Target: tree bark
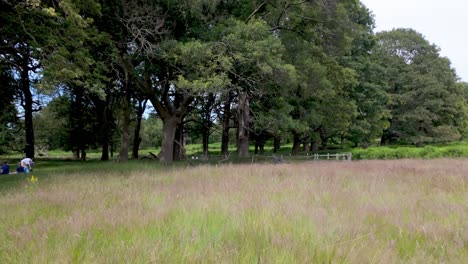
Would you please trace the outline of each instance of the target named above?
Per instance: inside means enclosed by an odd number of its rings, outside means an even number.
[[[173,162],[174,147],[174,143],[177,126],[178,125],[180,121],[177,117],[173,116],[165,119],[163,119],[163,138],[162,142],[161,151],[160,161],[164,163],[169,163]]]
[[[229,143],[229,132],[230,128],[231,110],[231,105],[233,97],[233,96],[231,91],[227,94],[225,103],[223,109],[222,131],[221,154],[224,159],[225,158],[229,155],[228,151]]]
[[[81,161],[86,161],[86,150],[87,149],[83,148],[81,150]]]
[[[183,144],[184,146],[184,133],[183,135],[184,126],[182,121],[180,121],[177,126],[175,133],[174,146],[174,150],[173,159],[176,161],[178,161],[183,159],[185,154]]]
[[[74,97],[74,99],[71,104],[70,118],[72,129],[70,136],[71,138],[71,147],[75,153],[74,154],[74,159],[79,160],[81,156],[80,157],[80,152],[86,144],[86,135],[84,135],[84,131],[83,126],[84,128],[83,113],[83,102],[84,92],[83,88],[75,86],[71,86],[71,90]]]
[[[212,121],[212,114],[214,106],[215,100],[216,99],[214,94],[213,93],[209,93],[206,97],[206,102],[204,99],[203,102],[201,114],[202,126],[202,132],[201,130],[202,136],[203,156],[207,157],[209,153],[209,139],[212,126],[213,122]]]
[[[126,80],[125,86],[125,94],[122,106],[123,118],[122,122],[121,139],[121,143],[119,155],[119,162],[127,162],[128,160],[129,140],[130,118],[130,90],[128,80]]]
[[[300,138],[299,134],[295,133],[293,133],[293,145],[291,154],[294,155],[298,155],[299,153],[300,145],[301,141],[300,143]]]
[[[173,161],[174,147],[174,142],[177,125],[181,123],[183,118],[186,114],[190,105],[194,99],[193,95],[185,92],[177,93],[171,93],[172,84],[169,80],[173,79],[172,71],[169,68],[166,78],[160,78],[167,80],[159,84],[157,93],[153,88],[154,88],[150,70],[145,71],[143,80],[136,78],[138,85],[142,90],[142,91],[147,97],[149,99],[163,121],[163,138],[161,148],[161,154],[160,161],[163,163],[169,163]]]
[[[238,155],[241,157],[249,157],[249,140],[250,132],[249,128],[250,116],[250,111],[249,98],[247,92],[239,92],[238,107]]]
[[[95,103],[97,107],[98,115],[99,128],[100,130],[99,135],[101,146],[102,146],[101,161],[109,161],[109,134],[110,136],[109,129],[110,131],[109,121],[111,118],[111,114],[109,110],[108,111],[109,106],[110,96],[107,92],[106,96],[106,100],[102,100],[98,98]]]
[[[148,100],[138,100],[137,119],[137,123],[135,127],[134,136],[134,138],[132,150],[132,158],[137,159],[138,159],[139,155],[138,153],[140,144],[142,140],[141,136],[140,135],[142,119],[143,114],[146,108],[146,105]]]
[[[202,138],[203,152],[203,156],[206,157],[209,155],[209,134],[210,132],[208,127],[203,126],[202,131]]]
[[[109,159],[109,144],[108,139],[109,138],[105,137],[102,142],[102,148],[101,161],[108,161]]]
[[[318,150],[318,142],[317,141],[313,141],[312,144],[311,149],[313,152],[317,152]]]
[[[273,152],[276,153],[277,153],[280,148],[280,140],[279,138],[275,136],[274,139],[274,147]]]
[[[113,158],[114,157],[114,153],[115,149],[114,142],[110,142],[110,158]]]
[[[105,106],[103,110],[102,108],[102,112],[100,115],[101,134],[101,138],[102,150],[101,161],[108,161],[109,159],[109,139],[110,135],[109,130],[109,122],[110,114],[106,107]],[[106,101],[106,106],[108,105],[108,98]]]
[[[32,94],[30,89],[29,68],[29,55],[25,55],[23,59],[23,64],[21,70],[21,86],[22,92],[24,99],[23,107],[25,116],[24,115],[25,129],[25,138],[26,140],[25,149],[24,149],[26,157],[31,158],[35,158],[34,126],[33,128],[33,101]]]
[[[255,137],[255,149],[254,153],[257,154],[263,155],[264,153],[265,138],[263,134],[261,134],[256,136]]]

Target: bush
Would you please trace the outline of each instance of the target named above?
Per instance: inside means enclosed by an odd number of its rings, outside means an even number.
[[[418,148],[413,146],[408,146],[372,147],[365,149],[352,149],[353,159],[394,159],[417,158],[422,158],[427,159],[449,157],[468,157],[468,145],[464,142],[458,142],[456,143],[451,143],[448,145],[434,145],[426,146],[422,148]]]

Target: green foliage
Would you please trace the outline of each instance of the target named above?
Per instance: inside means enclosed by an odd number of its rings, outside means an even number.
[[[203,43],[197,40],[187,42],[168,41],[161,44],[163,52],[163,59],[180,70],[176,79],[173,84],[180,89],[189,91],[196,94],[208,91],[218,91],[230,85],[230,81],[225,72],[231,67],[229,60],[221,54],[217,54],[217,47],[210,43]]]
[[[17,129],[18,121],[16,117],[17,113],[16,108],[14,104],[14,97],[16,89],[16,82],[13,77],[10,69],[4,65],[0,63],[0,154],[3,154],[8,151],[14,138],[14,133]]]
[[[49,25],[50,33],[46,43],[42,44],[48,48],[44,50],[45,56],[42,61],[43,67],[43,77],[41,81],[41,86],[47,90],[55,91],[60,85],[82,87],[92,93],[98,94],[101,98],[105,97],[103,90],[108,79],[107,75],[112,71],[109,67],[110,59],[114,50],[106,33],[100,31],[93,25],[94,21],[93,17],[97,18],[101,16],[100,9],[100,5],[94,1],[84,0],[82,1],[62,1],[60,5],[55,9],[50,7],[46,13],[50,15],[51,22]]]
[[[411,29],[399,29],[373,34],[374,20],[370,11],[359,1],[350,0],[334,1],[249,1],[245,0],[223,1],[194,0],[186,1],[115,1],[78,0],[36,1],[1,1],[0,29],[2,45],[0,49],[1,83],[0,154],[20,137],[12,134],[21,128],[15,120],[16,106],[28,92],[38,90],[54,97],[48,106],[34,117],[37,142],[67,149],[85,148],[113,144],[116,128],[128,130],[129,119],[116,120],[116,116],[131,117],[127,103],[136,98],[151,101],[164,126],[170,118],[177,125],[190,118],[203,125],[189,127],[190,138],[207,138],[212,128],[221,124],[211,114],[221,116],[224,94],[233,94],[232,111],[246,114],[232,119],[246,121],[241,129],[250,129],[252,142],[263,142],[271,137],[289,139],[293,133],[296,151],[301,142],[311,142],[323,149],[338,142],[366,146],[382,135],[382,143],[407,143],[417,144],[450,142],[466,138],[468,134],[468,86],[458,81],[448,59],[440,56],[438,47],[424,39],[423,35]],[[143,129],[144,147],[157,146],[164,140],[164,159],[171,160],[174,128],[163,138],[161,134],[161,123],[155,119],[146,121],[147,128]],[[383,151],[379,157],[412,157],[413,153],[395,153]],[[26,127],[18,134],[30,136],[26,143],[30,148],[33,132]],[[196,116],[201,109],[206,111],[204,117]],[[205,110],[208,103],[214,104],[212,108]],[[29,116],[35,110],[28,106]],[[462,155],[450,151],[446,155]]]
[[[387,92],[390,99],[387,107],[391,112],[390,126],[383,136],[391,140],[406,140],[410,142],[417,143],[452,141],[461,138],[460,129],[464,130],[463,126],[459,126],[464,121],[463,92],[456,83],[456,76],[447,59],[440,56],[438,47],[430,43],[419,33],[410,29],[395,29],[395,30],[378,34],[378,46],[376,52],[382,57],[387,69],[387,81],[388,85]]]
[[[370,147],[366,149],[362,149],[356,148],[351,151],[354,159],[362,159],[366,160],[375,159],[423,159],[446,158],[451,158],[468,157],[468,145],[466,141],[461,143],[457,143],[445,145],[431,145],[420,148],[412,146],[403,146],[381,147]]]
[[[263,20],[252,19],[247,23],[237,20],[229,19],[213,30],[215,41],[220,41],[219,46],[225,59],[223,64],[230,67],[225,69],[231,81],[233,88],[240,90],[247,91],[253,94],[262,93],[268,93],[268,85],[266,88],[265,82],[269,83],[271,79],[278,79],[283,78],[283,81],[287,80],[294,75],[294,68],[284,62],[282,58],[284,47],[279,39],[274,36],[270,33],[268,25]]]
[[[142,136],[141,148],[143,149],[147,148],[160,147],[161,145],[162,140],[163,136],[162,130],[163,126],[161,119],[156,116],[157,115],[151,114],[150,114],[147,119],[143,119],[142,122],[142,129],[141,138]],[[145,155],[147,154],[146,152]]]
[[[95,145],[99,138],[97,117],[93,112],[95,109],[88,100],[84,99],[78,101],[70,101],[69,95],[56,98],[49,103],[47,107],[34,117],[35,122],[36,142],[43,145],[49,146],[50,149],[56,149],[73,150],[91,147]]]

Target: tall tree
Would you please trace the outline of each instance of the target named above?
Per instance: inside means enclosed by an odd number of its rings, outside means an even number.
[[[137,159],[138,159],[139,155],[139,148],[142,140],[141,133],[141,127],[142,123],[143,115],[146,109],[146,107],[148,100],[141,97],[140,98],[136,98],[135,113],[136,121],[133,138],[132,153],[132,158]]]
[[[15,94],[17,90],[17,83],[13,76],[13,73],[10,67],[7,65],[0,64],[0,153],[4,153],[8,151],[10,146],[11,146],[10,142],[13,140],[14,128],[17,121],[17,111],[14,102],[15,98]]]
[[[2,61],[11,65],[20,81],[19,85],[21,104],[24,110],[24,115],[26,142],[25,151],[27,156],[34,157],[34,141],[33,116],[35,103],[33,99],[34,89],[40,85],[33,86],[34,79],[41,80],[40,88],[52,87],[56,88],[60,85],[68,85],[98,91],[99,83],[92,77],[96,68],[87,46],[90,42],[91,36],[96,36],[96,32],[89,26],[92,21],[91,17],[98,14],[98,4],[93,1],[75,1],[65,0],[60,2],[54,1],[0,1],[1,9],[0,18],[2,43],[0,51]]]
[[[40,68],[38,60],[39,54],[39,49],[44,36],[38,35],[47,30],[42,23],[43,22],[44,14],[32,6],[28,2],[16,1],[10,2],[2,1],[0,3],[1,14],[0,12],[0,34],[1,38],[0,57],[2,64],[6,64],[15,72],[14,77],[19,79],[18,92],[19,98],[24,114],[25,142],[24,153],[29,157],[34,158],[34,142],[33,113],[34,107],[31,76]]]
[[[390,72],[396,70],[396,74],[388,77],[390,85],[388,91],[391,100],[389,106],[392,115],[389,129],[384,132],[382,142],[384,143],[390,140],[402,140],[419,145],[427,142],[452,141],[461,137],[457,124],[461,123],[462,117],[456,114],[462,112],[462,97],[463,92],[456,83],[457,79],[455,72],[451,67],[448,59],[440,56],[438,47],[430,43],[419,33],[411,29],[396,29],[391,31],[383,32],[378,34],[379,52],[386,60],[392,62],[386,65]]]
[[[356,112],[348,131],[342,134],[356,146],[361,145],[365,147],[381,135],[381,131],[388,126],[388,121],[389,113],[386,107],[388,99],[387,92],[386,71],[381,62],[381,57],[375,53],[376,38],[373,32],[375,23],[370,11],[362,4],[356,5],[348,5],[348,13],[354,29],[352,32],[353,38],[351,45],[350,52],[340,59],[342,64],[354,70],[356,74],[356,83],[350,89],[350,98],[356,105]]]
[[[238,149],[239,156],[248,156],[249,139],[250,129],[250,101],[260,95],[272,92],[272,87],[289,79],[294,73],[294,68],[282,59],[284,48],[280,40],[271,33],[270,28],[266,23],[260,20],[250,19],[247,23],[240,21],[232,21],[228,20],[225,25],[220,25],[221,34],[220,39],[226,48],[224,54],[232,66],[227,71],[230,81],[230,89],[237,93]]]

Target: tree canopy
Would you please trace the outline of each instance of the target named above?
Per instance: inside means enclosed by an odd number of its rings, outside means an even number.
[[[72,151],[75,158],[86,159],[86,150],[102,148],[102,160],[107,160],[117,150],[121,161],[126,161],[131,145],[133,158],[137,158],[140,145],[161,146],[160,161],[167,162],[183,158],[185,144],[191,139],[202,138],[204,155],[208,155],[209,136],[217,129],[222,141],[221,154],[227,156],[229,142],[236,142],[239,156],[248,156],[250,143],[262,150],[266,140],[274,140],[276,151],[282,139],[293,142],[292,154],[298,154],[300,145],[313,151],[326,148],[332,143],[351,143],[356,146],[366,146],[380,139],[381,144],[402,142],[419,145],[431,142],[445,142],[463,139],[467,134],[467,85],[459,81],[448,59],[441,56],[437,46],[428,42],[422,34],[410,29],[396,29],[375,34],[372,13],[360,1],[350,0],[303,1],[297,0],[249,1],[244,0],[214,1],[128,0],[124,1],[72,0],[38,0],[30,1],[10,0],[0,2],[0,98],[1,106],[0,151],[11,149],[12,142],[22,142],[26,156],[34,157],[37,143]],[[155,109],[149,120],[143,117],[148,101]]]

